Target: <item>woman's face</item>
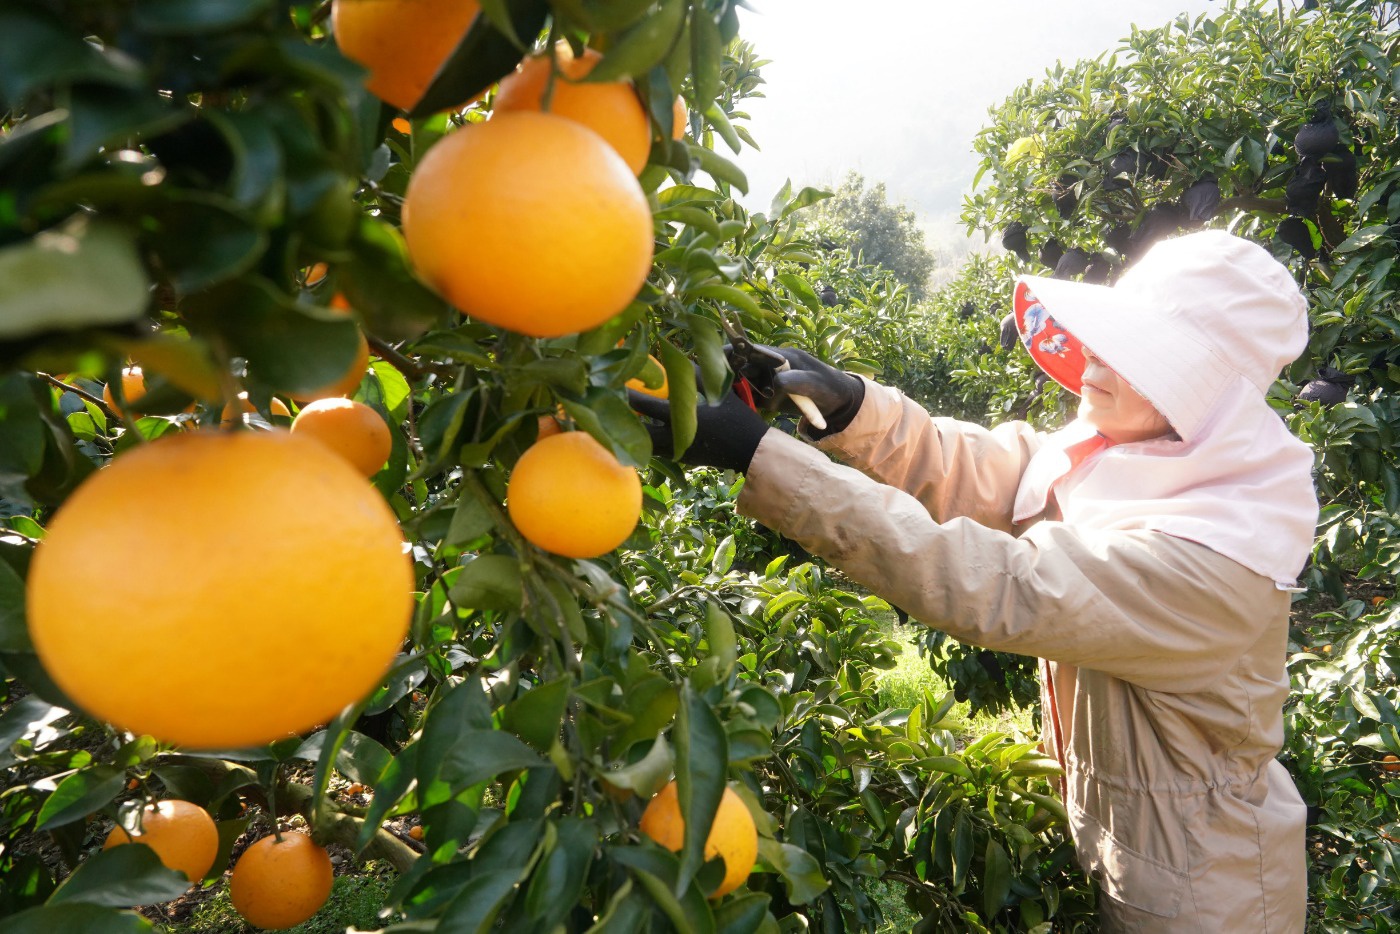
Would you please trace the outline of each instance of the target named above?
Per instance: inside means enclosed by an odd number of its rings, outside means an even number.
[[[1115,373],[1106,366],[1086,347],[1083,351],[1085,359],[1082,391],[1078,414],[1113,443],[1127,443],[1161,437],[1171,432],[1171,426],[1159,412]]]

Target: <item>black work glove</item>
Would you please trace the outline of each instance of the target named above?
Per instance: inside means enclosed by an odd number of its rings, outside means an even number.
[[[695,437],[678,462],[691,466],[706,466],[746,472],[758,446],[769,427],[766,421],[731,390],[719,404],[709,405],[702,399],[697,406],[697,421]],[[629,400],[632,408],[646,417],[644,424],[651,436],[654,456],[673,460],[670,402],[629,389]]]
[[[817,429],[809,423],[804,430],[809,437],[820,438],[844,430],[855,417],[864,399],[865,385],[861,379],[822,362],[811,354],[798,349],[754,345],[758,352],[742,363],[736,373],[748,380],[752,387],[756,404],[765,411],[780,411],[790,414],[801,414],[800,408],[791,400],[791,395],[803,395],[812,400],[827,422],[825,429]],[[778,371],[779,358],[786,359],[789,369]]]

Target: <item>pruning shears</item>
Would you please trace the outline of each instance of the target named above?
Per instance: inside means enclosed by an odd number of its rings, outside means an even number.
[[[735,385],[736,391],[749,406],[756,409],[750,381],[743,375],[752,365],[759,364],[776,374],[790,369],[790,363],[783,355],[769,348],[750,341],[741,323],[731,322],[728,316],[721,311],[719,317],[730,342],[730,350],[727,356],[731,366],[737,377]],[[810,397],[798,394],[788,394],[790,398],[810,423],[818,430],[825,430],[827,424],[822,414]]]

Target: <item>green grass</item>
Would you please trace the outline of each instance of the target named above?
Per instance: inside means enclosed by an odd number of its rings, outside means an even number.
[[[890,636],[901,645],[902,651],[894,668],[881,672],[878,682],[878,691],[882,702],[888,707],[901,708],[911,707],[920,702],[927,692],[937,699],[950,690],[950,686],[935,674],[918,650],[917,641],[920,631],[917,627],[896,625],[891,614]],[[962,739],[973,739],[994,731],[1031,735],[1033,726],[1031,710],[1023,710],[995,716],[983,714],[971,717],[968,703],[955,704],[946,721],[946,728]]]
[[[351,926],[361,930],[377,930],[384,926],[377,916],[393,879],[370,875],[337,876],[326,904],[309,920],[286,930],[288,934],[343,934]],[[225,885],[214,897],[200,905],[187,922],[162,927],[167,934],[252,934],[260,930],[247,924],[236,912]]]

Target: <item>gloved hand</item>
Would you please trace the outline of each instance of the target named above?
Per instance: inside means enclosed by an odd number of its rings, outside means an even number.
[[[848,426],[859,410],[864,398],[865,384],[861,379],[829,365],[801,349],[753,345],[759,351],[743,362],[736,372],[751,384],[756,404],[766,411],[780,411],[790,414],[800,414],[800,410],[791,400],[791,395],[804,395],[811,399],[828,423],[824,429],[817,429],[809,424],[805,430],[809,437],[818,438],[839,432]],[[790,367],[779,372],[780,359],[785,359]]]
[[[757,448],[769,427],[767,422],[732,391],[718,405],[709,405],[702,399],[697,406],[697,424],[694,440],[678,461],[691,466],[707,466],[746,472]],[[632,407],[650,420],[645,425],[652,438],[654,456],[673,460],[670,402],[629,389],[629,400]]]

